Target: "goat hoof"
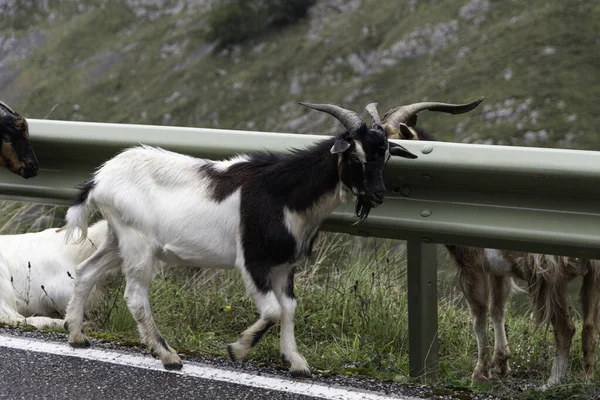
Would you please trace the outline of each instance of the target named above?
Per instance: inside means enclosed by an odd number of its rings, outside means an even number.
[[[293,378],[300,379],[307,379],[311,378],[312,374],[309,369],[301,369],[299,370],[291,370],[290,373]]]
[[[70,346],[74,348],[87,348],[91,346],[91,342],[86,338],[84,341],[80,342],[69,342]]]
[[[490,371],[490,378],[495,379],[499,379],[506,376],[510,374],[511,369],[507,365],[504,365],[500,366],[493,366]]]
[[[86,348],[91,346],[91,343],[89,339],[84,335],[82,331],[78,331],[80,332],[72,332],[69,334],[68,341],[71,347],[76,348]]]
[[[181,370],[183,366],[184,365],[180,362],[171,362],[173,363],[163,364],[163,365],[166,370]]]
[[[477,372],[472,374],[472,382],[477,383],[488,382],[489,380],[489,379],[486,375],[481,372]]]
[[[227,351],[230,359],[234,362],[241,362],[244,360],[245,356],[247,353],[242,345],[240,345],[236,342],[232,343],[227,346]]]
[[[233,352],[232,346],[230,343],[227,347],[227,352],[230,359],[231,360],[235,362],[236,361],[235,356]]]

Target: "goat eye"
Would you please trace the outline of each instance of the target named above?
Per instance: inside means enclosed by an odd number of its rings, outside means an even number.
[[[349,158],[351,162],[356,163],[360,163],[361,161],[359,157],[355,154],[350,154]]]

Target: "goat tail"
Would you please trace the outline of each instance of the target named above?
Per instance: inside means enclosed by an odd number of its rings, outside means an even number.
[[[93,178],[80,187],[80,191],[75,198],[72,204],[68,209],[66,217],[67,222],[66,227],[65,240],[67,243],[71,242],[77,244],[82,243],[87,238],[88,228],[88,219],[90,215],[94,210],[93,202],[90,195],[95,185]],[[80,235],[75,235],[77,231]]]
[[[568,316],[568,307],[560,296],[561,288],[567,284],[569,279],[569,270],[574,269],[578,266],[575,259],[543,254],[531,253],[526,256],[525,261],[527,268],[525,268],[524,278],[528,284],[529,302],[533,315],[535,324],[538,326],[551,324],[554,317],[558,315]]]

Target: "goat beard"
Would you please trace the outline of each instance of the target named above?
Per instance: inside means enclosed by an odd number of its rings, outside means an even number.
[[[356,197],[356,201],[355,214],[360,219],[354,224],[358,224],[364,222],[367,218],[372,208],[371,202],[367,198],[365,194],[357,194]]]

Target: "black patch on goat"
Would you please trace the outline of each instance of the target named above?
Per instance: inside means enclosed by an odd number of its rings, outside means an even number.
[[[73,200],[70,206],[74,206],[79,205],[85,203],[89,195],[90,191],[94,188],[95,184],[94,179],[90,179],[90,180],[78,186],[79,191]]]
[[[436,139],[433,135],[423,129],[419,127],[413,127],[411,128],[415,130],[420,141],[437,141],[442,142],[442,140],[440,140]]]
[[[211,163],[201,166],[201,172],[209,177],[212,181],[213,199],[219,203],[227,198],[243,185],[242,195],[259,195],[263,192],[291,210],[300,212],[310,208],[321,195],[333,190],[339,181],[337,170],[337,157],[332,156],[329,151],[333,144],[335,137],[319,143],[308,149],[295,149],[289,154],[277,154],[269,152],[263,152],[247,153],[248,161],[241,161],[231,166],[225,171],[216,170]]]
[[[335,137],[316,144],[307,150],[295,150],[288,154],[276,154],[269,152],[248,153],[248,161],[242,161],[231,166],[225,171],[218,171],[210,163],[201,167],[201,172],[211,179],[212,198],[219,203],[241,188],[241,215],[242,241],[246,267],[252,277],[257,288],[264,293],[270,290],[269,273],[271,267],[294,262],[300,258],[308,255],[318,230],[307,240],[308,244],[298,243],[298,248],[304,247],[305,251],[298,255],[296,239],[289,233],[284,221],[284,208],[297,212],[306,211],[325,195],[334,191],[338,185],[339,179],[337,164],[339,158],[330,153]]]
[[[166,342],[162,335],[156,330],[155,332],[156,338],[156,339],[162,348],[168,351],[169,351],[169,347]]]
[[[295,267],[293,267],[289,272],[288,276],[288,280],[286,290],[286,294],[289,298],[294,299],[295,297],[294,289],[294,285]]]
[[[263,336],[275,323],[271,321],[268,321],[262,329],[254,333],[251,344],[251,347],[255,347]]]
[[[241,160],[224,170],[215,169],[213,162],[200,166],[200,173],[208,178],[213,201],[222,202],[239,189],[241,194],[240,210],[242,238],[245,265],[258,290],[265,293],[272,288],[268,276],[272,267],[284,264],[291,264],[310,255],[314,241],[318,233],[318,226],[299,243],[286,227],[284,210],[301,213],[307,211],[326,195],[335,195],[340,179],[348,187],[356,191],[361,219],[365,219],[371,207],[366,191],[375,190],[383,195],[385,189],[380,175],[385,164],[385,154],[389,144],[383,134],[370,134],[366,131],[359,133],[356,138],[345,132],[301,150],[296,149],[286,155],[267,152],[248,153],[246,161]],[[341,153],[343,167],[338,167],[339,155],[333,155],[330,150],[335,142],[341,140],[350,142],[350,150]],[[366,164],[356,159],[356,149],[354,140],[360,141],[366,157]]]

